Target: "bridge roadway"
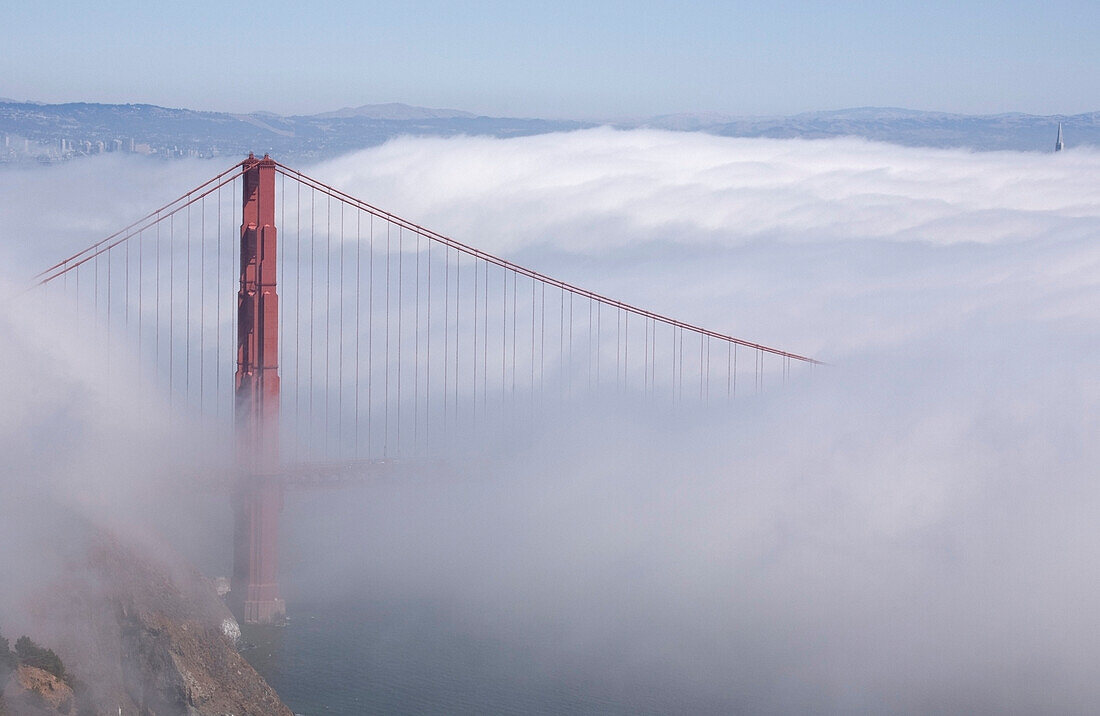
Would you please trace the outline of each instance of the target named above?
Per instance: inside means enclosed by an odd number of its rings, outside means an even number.
[[[256,476],[257,479],[275,479],[289,489],[303,489],[346,486],[384,479],[424,474],[430,471],[436,471],[444,467],[444,462],[412,459],[400,460],[392,458],[335,462],[295,463],[286,465],[281,471],[269,476]]]
[[[185,478],[179,484],[197,485],[207,491],[222,492],[249,485],[253,482],[275,482],[290,490],[301,490],[348,487],[375,481],[397,478],[403,478],[441,472],[446,469],[454,469],[454,464],[441,460],[376,458],[359,460],[298,463],[288,463],[275,472],[264,474],[248,473],[239,469],[211,468],[189,469],[182,471]]]

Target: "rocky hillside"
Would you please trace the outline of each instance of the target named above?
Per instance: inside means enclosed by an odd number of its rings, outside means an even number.
[[[240,632],[211,582],[192,568],[170,559],[143,554],[113,538],[99,535],[92,539],[82,564],[73,564],[65,579],[33,606],[35,640],[51,646],[64,663],[64,679],[24,663],[11,673],[3,687],[2,708],[10,715],[38,713],[214,716],[222,714],[291,716],[291,712],[270,687],[237,652],[235,638]]]
[[[96,713],[89,703],[79,703],[72,687],[56,675],[36,667],[21,664],[9,677],[0,692],[0,714],[23,714],[27,716],[34,716],[38,714],[52,714],[91,713]]]

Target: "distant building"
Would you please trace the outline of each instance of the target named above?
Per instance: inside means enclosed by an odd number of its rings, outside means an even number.
[[[1058,130],[1056,142],[1054,151],[1057,152],[1062,151],[1064,146],[1063,141],[1062,123],[1060,121],[1058,125]]]

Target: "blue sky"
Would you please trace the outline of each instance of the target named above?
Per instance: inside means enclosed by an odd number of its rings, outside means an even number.
[[[1,11],[0,96],[41,101],[141,102],[229,111],[317,112],[346,106],[394,101],[519,116],[602,118],[696,111],[767,115],[868,105],[974,113],[1017,111],[1045,114],[1100,110],[1100,3],[1076,2],[684,2],[657,0],[589,2],[451,2],[428,0],[393,3],[286,2],[274,0],[261,5],[202,1],[185,3],[109,2],[77,7],[58,2],[23,2]]]

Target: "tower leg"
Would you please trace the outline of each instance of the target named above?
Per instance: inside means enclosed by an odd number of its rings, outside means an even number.
[[[235,513],[235,551],[233,584],[234,610],[243,622],[253,624],[278,624],[285,620],[286,608],[278,588],[278,523],[282,505],[282,486],[272,482],[258,482],[247,487],[236,496]]]
[[[278,372],[278,300],[276,278],[277,234],[275,224],[275,162],[266,156],[261,161],[251,156],[243,164],[243,201],[240,252],[240,286],[238,294],[238,346],[235,408],[239,477],[234,497],[234,564],[231,602],[241,622],[257,624],[280,623],[285,617],[285,606],[278,589],[278,519],[282,506],[282,486],[276,477],[279,467],[278,425],[280,384]]]

